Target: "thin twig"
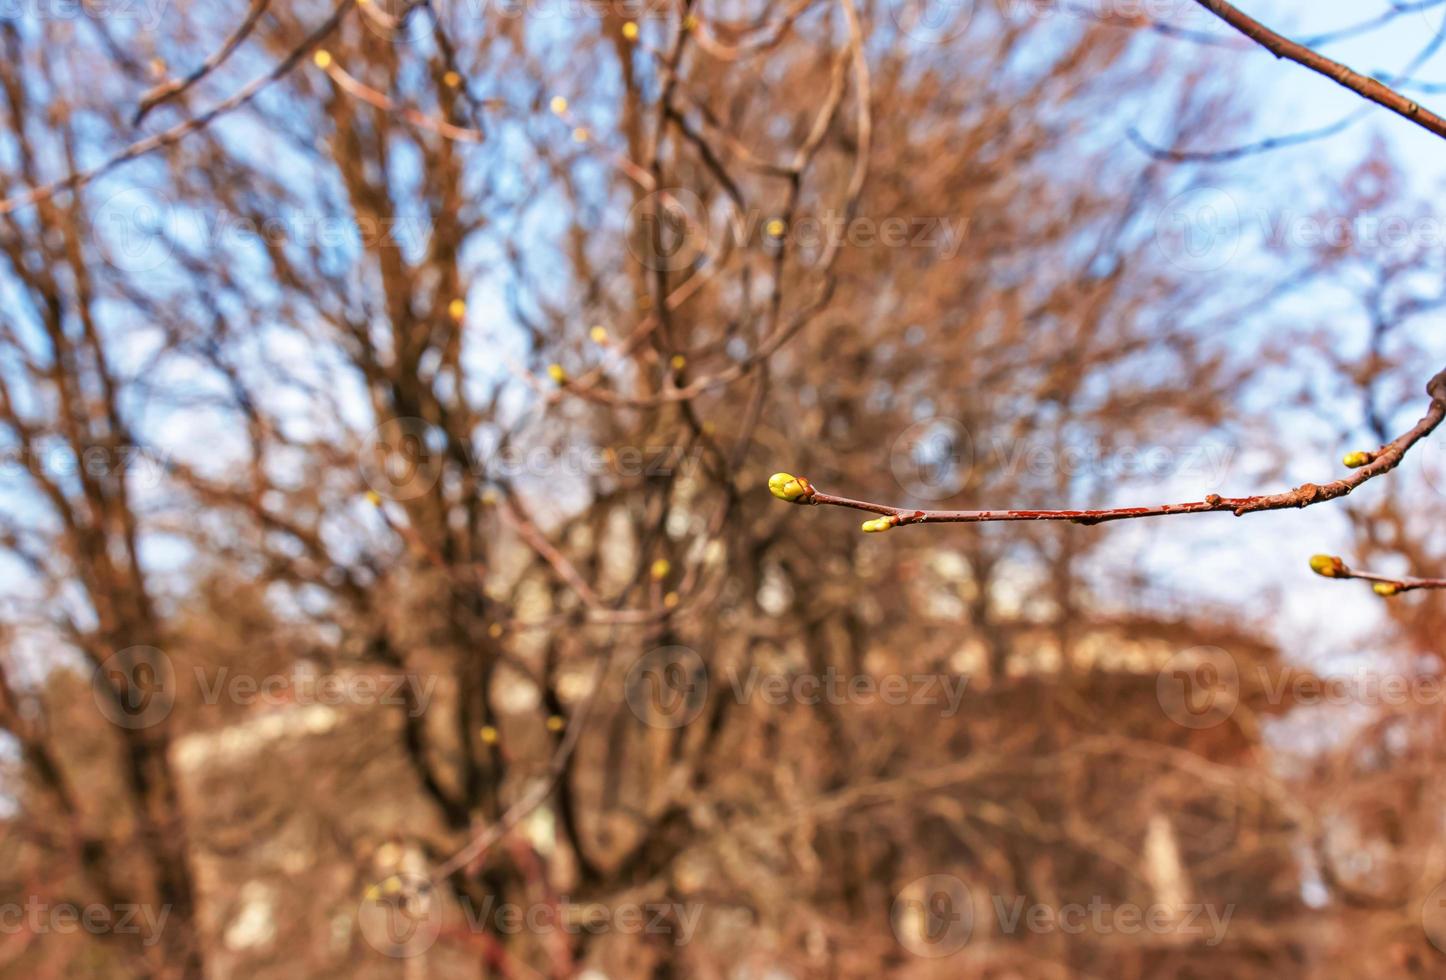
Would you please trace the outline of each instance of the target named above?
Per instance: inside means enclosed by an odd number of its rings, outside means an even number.
[[[1332,80],[1365,98],[1395,113],[1438,136],[1446,137],[1446,120],[1399,92],[1376,80],[1360,74],[1352,69],[1270,29],[1224,0],[1196,0],[1200,5],[1247,37],[1278,57],[1293,61]]]
[[[900,525],[936,523],[971,523],[1037,521],[1067,521],[1085,526],[1130,519],[1202,513],[1228,512],[1240,516],[1254,512],[1306,507],[1346,496],[1365,483],[1396,468],[1415,444],[1432,433],[1446,418],[1446,369],[1431,379],[1426,389],[1432,400],[1424,417],[1411,429],[1368,456],[1370,461],[1356,469],[1350,476],[1322,484],[1306,483],[1285,492],[1244,497],[1223,497],[1214,493],[1199,501],[1146,506],[1091,510],[967,510],[929,511],[905,508],[844,497],[820,491],[805,479],[781,473],[770,479],[770,489],[780,498],[797,504],[838,506],[884,515],[863,525],[866,531],[884,531]]]
[[[1368,581],[1374,584],[1374,591],[1378,594],[1387,597],[1413,591],[1446,589],[1446,579],[1390,576],[1366,571],[1358,571],[1347,566],[1341,558],[1329,555],[1316,555],[1311,560],[1311,567],[1318,574],[1331,579]]]
[[[164,103],[178,98],[222,64],[252,32],[269,5],[270,0],[253,0],[244,19],[215,52],[193,71],[182,78],[165,81],[143,94],[131,125],[139,125],[153,109]]]
[[[26,193],[0,201],[0,217],[48,199],[63,191],[77,189],[120,166],[157,150],[174,144],[192,133],[202,129],[221,116],[230,113],[254,100],[263,90],[289,73],[312,49],[333,32],[357,0],[339,0],[331,15],[269,72],[255,79],[231,96],[200,114],[160,133],[134,143],[92,168],[71,174],[65,178],[34,188]]]

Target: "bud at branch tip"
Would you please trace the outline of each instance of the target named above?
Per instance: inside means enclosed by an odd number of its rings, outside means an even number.
[[[802,477],[796,477],[788,473],[780,472],[772,475],[768,481],[770,492],[776,497],[785,501],[794,502],[812,493],[813,489],[808,480]]]
[[[1316,554],[1310,560],[1310,566],[1315,573],[1324,577],[1333,578],[1343,578],[1349,576],[1349,570],[1340,557],[1322,554]]]

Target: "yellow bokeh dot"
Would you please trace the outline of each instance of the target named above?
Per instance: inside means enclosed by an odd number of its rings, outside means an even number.
[[[450,301],[448,308],[448,315],[455,321],[461,321],[464,317],[466,313],[466,303],[462,298],[457,298]]]
[[[454,88],[458,87],[461,82],[461,77],[458,72],[449,70],[444,74],[443,79],[444,84],[449,87]]]
[[[480,729],[479,736],[482,742],[489,745],[496,744],[499,740],[499,732],[494,726],[486,725]]]
[[[663,603],[666,608],[671,609],[675,608],[680,603],[680,598],[676,592],[669,592],[664,597]]]
[[[564,97],[559,95],[553,97],[550,102],[550,109],[554,114],[561,115],[567,111],[568,107],[568,100]]]
[[[564,720],[561,716],[555,715],[550,715],[546,721],[546,726],[549,731],[554,733],[562,731],[565,726]]]
[[[595,325],[590,330],[589,335],[593,342],[600,345],[606,345],[609,341],[609,336],[606,328],[600,325]]]
[[[500,638],[503,634],[503,628],[500,624],[494,623],[489,626],[488,631],[489,636],[493,638]]]
[[[680,370],[684,368],[687,362],[685,355],[677,354],[671,358],[670,362],[673,369]]]
[[[380,507],[382,503],[382,497],[376,490],[368,490],[365,495],[367,502],[373,506]]]
[[[588,129],[584,127],[576,127],[572,133],[572,137],[575,142],[581,143],[585,142],[591,137]]]
[[[325,69],[329,67],[332,63],[332,57],[328,50],[320,49],[313,54],[313,62],[318,68]]]
[[[562,384],[566,382],[568,378],[566,370],[559,364],[554,363],[548,366],[548,371],[549,377],[558,384]]]
[[[637,23],[633,21],[627,21],[622,28],[622,33],[625,38],[629,40],[636,40],[639,35],[639,27]]]
[[[667,577],[671,569],[670,561],[661,558],[656,560],[652,563],[650,571],[651,577],[655,580],[661,580]]]
[[[766,228],[767,234],[775,238],[781,238],[785,231],[786,226],[783,220],[776,218],[768,222]]]

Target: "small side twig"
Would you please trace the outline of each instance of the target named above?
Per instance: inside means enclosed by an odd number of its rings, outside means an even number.
[[[1373,589],[1378,595],[1389,597],[1412,591],[1446,589],[1446,579],[1436,578],[1396,577],[1352,569],[1338,556],[1319,554],[1312,557],[1310,564],[1313,571],[1326,578],[1373,582]]]

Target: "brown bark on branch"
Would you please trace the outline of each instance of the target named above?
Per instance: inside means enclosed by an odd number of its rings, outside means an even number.
[[[864,522],[863,531],[882,531],[907,524],[1039,521],[1065,521],[1088,525],[1120,520],[1188,514],[1226,512],[1239,516],[1260,511],[1302,508],[1346,496],[1361,485],[1396,468],[1414,445],[1432,433],[1446,418],[1446,370],[1441,371],[1426,386],[1431,399],[1427,412],[1411,429],[1371,454],[1371,461],[1346,477],[1323,484],[1305,483],[1290,490],[1272,494],[1243,497],[1224,497],[1212,493],[1200,501],[1132,507],[1091,510],[917,510],[844,497],[817,490],[805,479],[777,473],[770,481],[770,489],[780,499],[799,504],[839,506],[884,515],[880,519]]]
[[[1327,57],[1302,44],[1292,41],[1267,27],[1224,0],[1196,0],[1200,5],[1241,33],[1279,58],[1291,60],[1334,81],[1367,99],[1390,110],[1438,136],[1446,137],[1446,120],[1401,93],[1374,79],[1362,75],[1345,65]]]

